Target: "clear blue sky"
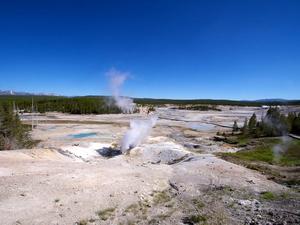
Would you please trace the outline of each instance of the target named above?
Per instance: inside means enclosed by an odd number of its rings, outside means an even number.
[[[194,0],[116,0],[96,1],[56,0],[18,1],[10,0],[0,2],[0,89],[9,89],[34,92],[52,92],[65,95],[108,95],[109,93],[105,72],[114,67],[118,70],[131,73],[130,79],[125,84],[122,94],[136,97],[181,98],[253,99],[274,98],[300,99],[300,0],[238,0],[234,1]]]

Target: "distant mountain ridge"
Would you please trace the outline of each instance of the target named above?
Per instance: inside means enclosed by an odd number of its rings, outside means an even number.
[[[289,101],[291,100],[283,99],[276,98],[272,99],[264,99],[254,100],[257,102],[284,102]]]
[[[268,99],[248,100],[240,100],[218,99],[165,99],[143,98],[134,98],[133,96],[133,99],[139,101],[150,102],[154,101],[155,102],[168,103],[166,102],[180,103],[184,102],[189,103],[208,104],[216,102],[224,101],[225,102],[245,102],[263,104],[271,104],[273,105],[277,103],[280,104],[286,104],[291,103],[300,102],[300,100],[294,99],[293,100],[289,99],[272,98]],[[108,96],[89,95],[83,96],[65,96],[52,93],[39,93],[23,92],[11,90],[0,90],[0,96],[52,96],[72,98],[73,97],[110,97]]]
[[[19,96],[29,96],[33,95],[38,96],[60,96],[53,93],[36,93],[24,92],[20,92],[12,90],[0,90],[0,95],[10,95],[14,96],[12,95]]]

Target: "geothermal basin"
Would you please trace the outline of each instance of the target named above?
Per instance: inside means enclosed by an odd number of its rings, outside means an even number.
[[[215,142],[212,137],[219,131],[230,131],[234,120],[241,124],[255,112],[258,116],[264,113],[264,109],[252,107],[224,107],[219,111],[207,111],[203,112],[162,108],[156,109],[158,120],[145,139],[135,147],[130,150],[129,154],[121,154],[120,144],[133,119],[143,119],[144,115],[134,114],[102,115],[72,115],[57,113],[51,113],[35,116],[38,124],[32,133],[33,138],[41,141],[36,148],[0,152],[0,210],[1,224],[21,224],[25,225],[42,224],[197,224],[191,220],[193,215],[206,220],[208,224],[245,224],[245,221],[267,213],[267,209],[273,213],[281,208],[261,201],[259,197],[262,192],[282,193],[291,192],[289,188],[274,182],[258,172],[223,160],[215,156],[215,152],[234,152],[239,150],[221,142]],[[295,202],[292,210],[295,215],[299,205]],[[23,117],[23,122],[30,124],[30,117]],[[285,210],[289,210],[290,205],[287,205]]]

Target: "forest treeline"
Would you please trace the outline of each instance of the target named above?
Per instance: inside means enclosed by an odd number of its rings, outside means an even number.
[[[91,96],[83,97],[71,97],[49,96],[0,96],[0,103],[6,103],[13,104],[15,108],[22,112],[38,112],[42,113],[55,111],[60,112],[74,114],[102,114],[121,113],[120,109],[113,104],[113,100],[108,98],[102,97]]]
[[[7,103],[4,103],[0,104],[0,150],[10,150],[15,149],[30,148],[35,145],[37,141],[32,140],[30,134],[29,135],[30,127],[30,126],[22,124],[19,118],[18,114],[13,111],[13,107],[11,104]]]
[[[287,115],[281,113],[279,107],[270,107],[265,116],[260,120],[258,120],[256,114],[254,113],[249,120],[245,119],[243,127],[239,128],[236,121],[234,122],[233,127],[233,132],[236,132],[240,130],[242,135],[246,137],[255,137],[253,138],[262,137],[275,137],[282,136],[286,135],[290,133],[300,135],[300,113],[291,112]]]
[[[141,98],[137,98],[133,101],[138,104],[142,104],[163,105],[167,104],[184,105],[213,105],[240,106],[255,106],[259,107],[265,105],[271,106],[288,105],[300,105],[300,100],[271,100],[249,101],[228,100],[218,99],[191,99],[187,100],[165,99],[161,99]]]
[[[91,96],[75,97],[53,96],[18,96],[9,95],[5,96],[0,96],[0,104],[5,103],[13,104],[15,108],[25,112],[32,112],[32,101],[33,99],[34,111],[42,113],[46,112],[55,111],[59,112],[75,114],[101,114],[118,113],[122,112],[113,104],[113,99],[109,97],[103,96]],[[300,101],[295,100],[295,101],[246,101],[218,100],[203,99],[197,100],[183,100],[161,99],[155,99],[135,98],[134,102],[139,105],[157,106],[161,105],[172,104],[177,105],[180,107],[184,108],[188,105],[198,105],[197,107],[206,107],[204,106],[198,106],[201,105],[207,105],[214,106],[218,105],[241,106],[251,106],[274,105],[300,105]]]

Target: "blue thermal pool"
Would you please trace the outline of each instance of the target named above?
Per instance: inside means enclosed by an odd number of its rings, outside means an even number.
[[[97,135],[98,134],[94,132],[90,132],[88,133],[84,133],[74,134],[68,135],[68,137],[73,138],[81,138],[92,137]]]

